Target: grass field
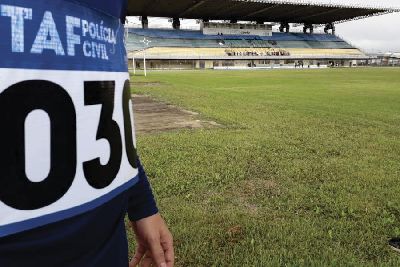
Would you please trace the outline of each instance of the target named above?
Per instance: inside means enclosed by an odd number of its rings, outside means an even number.
[[[400,266],[400,255],[391,251],[386,243],[390,236],[400,236],[400,69],[337,69],[308,71],[219,71],[151,72],[147,78],[140,76],[133,77],[133,82],[141,82],[131,88],[134,93],[146,94],[200,113],[203,117],[223,124],[223,128],[151,134],[138,137],[138,149],[151,181],[163,215],[168,222],[175,237],[177,266]]]

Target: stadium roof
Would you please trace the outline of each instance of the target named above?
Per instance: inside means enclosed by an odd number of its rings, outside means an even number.
[[[400,9],[374,6],[348,5],[324,4],[301,0],[294,1],[260,0],[129,0],[128,15],[133,16],[173,17],[177,18],[196,19],[223,20],[261,21],[272,22],[305,23],[322,24],[333,22],[340,22],[400,11]]]

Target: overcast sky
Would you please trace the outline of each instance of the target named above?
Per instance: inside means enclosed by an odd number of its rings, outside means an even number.
[[[376,17],[374,17],[356,21],[348,22],[337,25],[337,33],[345,39],[360,48],[366,51],[372,51],[374,52],[379,51],[384,52],[388,51],[395,52],[400,52],[400,13],[394,13]],[[336,0],[331,2],[346,3],[352,2],[357,3],[368,3],[372,4],[377,3],[381,5],[386,5],[400,8],[400,0],[384,0],[376,1],[366,0],[362,2],[360,1],[352,1]]]
[[[367,52],[400,52],[400,13],[395,13],[354,21],[348,22],[337,25],[337,34],[357,47]],[[400,0],[380,0],[376,1],[368,0],[313,0],[316,2],[328,3],[349,4],[371,5],[378,4],[381,6],[395,7],[400,8]],[[166,25],[168,21],[154,18],[149,20],[150,26],[154,25]],[[181,25],[190,26],[196,26],[195,22],[190,20],[184,20]],[[138,23],[137,17],[136,19],[131,18],[132,22]]]

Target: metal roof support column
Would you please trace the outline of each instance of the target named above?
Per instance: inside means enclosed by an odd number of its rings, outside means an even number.
[[[307,33],[307,31],[308,29],[311,35],[314,31],[314,27],[313,24],[309,23],[305,23],[303,28],[303,32],[306,33]]]
[[[172,25],[173,29],[177,29],[176,30],[180,29],[180,22],[179,18],[173,18]]]
[[[144,29],[148,29],[148,17],[146,16],[142,16],[141,19],[142,28]]]
[[[334,23],[327,23],[324,29],[324,31],[327,35],[329,32],[329,30],[333,30],[332,31],[333,36],[335,33],[335,27]]]
[[[279,28],[280,32],[284,32],[289,33],[290,31],[290,27],[289,23],[285,22],[282,22]]]

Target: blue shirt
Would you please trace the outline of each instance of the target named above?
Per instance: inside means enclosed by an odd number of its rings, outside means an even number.
[[[127,213],[130,220],[135,221],[153,215],[158,212],[148,180],[141,164],[139,170],[139,182],[133,187],[107,203],[91,211],[63,221],[55,223],[0,239],[0,267],[11,267],[28,266],[32,267],[59,266],[74,266],[78,267],[103,266],[128,266],[128,250],[124,219]]]
[[[0,41],[0,72],[16,73],[23,78],[26,71],[44,70],[51,74],[51,70],[68,71],[82,71],[81,79],[87,79],[86,71],[127,73],[126,52],[123,46],[123,31],[119,24],[125,20],[127,0],[58,0],[52,1],[0,0],[0,33],[2,37]],[[138,168],[138,175],[127,184],[132,186],[123,186],[118,189],[119,194],[96,205],[90,205],[82,212],[24,230],[2,235],[0,230],[0,260],[0,267],[17,266],[128,266],[127,240],[124,220],[127,214],[130,220],[135,221],[156,214],[158,210],[146,175],[140,162],[127,152],[130,164]],[[8,143],[5,137],[21,141],[13,136],[13,124],[17,117],[10,116],[7,109],[1,109],[6,105],[13,106],[12,98],[18,90],[7,88],[0,88],[0,120],[10,124],[0,130],[0,145],[11,153],[12,157],[4,152],[0,153],[0,160],[16,157],[20,167],[24,167],[20,149],[20,142]],[[113,124],[109,122],[107,127],[99,126],[98,139],[106,139],[114,150],[116,128],[110,128]],[[108,102],[91,103],[95,100],[107,101],[95,94],[90,98],[85,99],[85,105],[102,104],[104,108],[100,121],[109,115],[105,106]],[[26,88],[32,94],[31,98],[22,101],[27,104],[41,97],[34,88]],[[52,129],[70,129],[73,121],[68,121],[66,128],[61,124],[52,125]],[[0,183],[9,186],[10,182],[2,170],[0,177]],[[0,205],[5,193],[12,197],[13,192],[5,192],[4,187],[0,195]],[[125,146],[116,144],[117,150],[129,146],[129,141],[122,140]],[[28,206],[30,192],[26,195],[20,195]],[[79,158],[70,157],[68,161],[74,166]],[[74,77],[54,77],[64,81]],[[73,141],[82,134],[68,137]],[[120,124],[120,136],[130,135],[121,131]],[[69,3],[60,6],[58,11],[57,3]],[[68,6],[75,6],[74,10],[69,11]],[[105,83],[97,83],[96,86],[105,86]],[[109,81],[106,86],[116,86]],[[99,168],[95,160],[91,164]],[[47,195],[49,187],[42,192]],[[14,93],[6,96],[5,91]],[[128,124],[124,118],[125,130]],[[93,19],[83,20],[85,16]],[[93,10],[93,17],[89,10]],[[9,77],[10,81],[16,77]],[[49,89],[45,85],[43,90]],[[105,172],[97,172],[101,175]],[[45,79],[50,77],[39,77]]]

